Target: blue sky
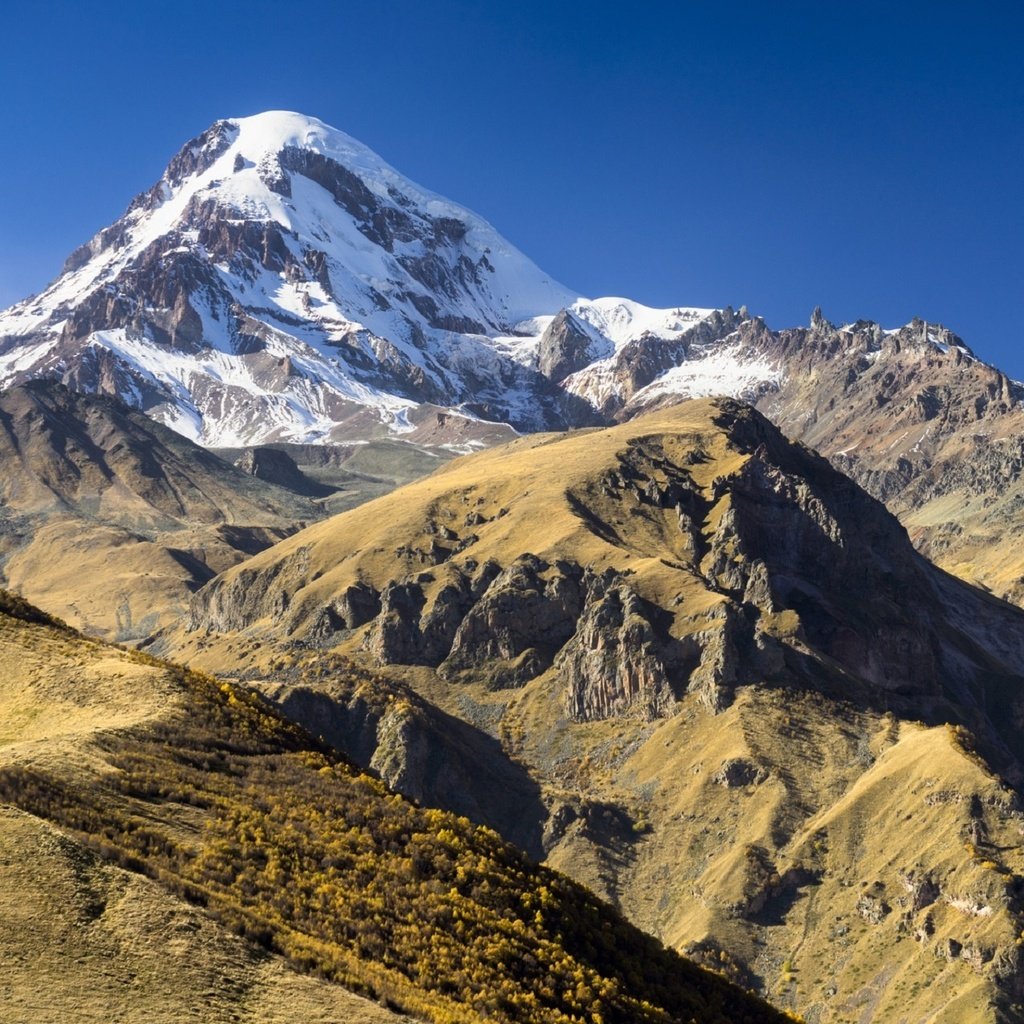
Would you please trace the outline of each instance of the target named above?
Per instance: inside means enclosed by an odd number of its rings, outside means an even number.
[[[121,214],[132,196],[153,182],[181,143],[218,118],[283,107],[313,114],[360,139],[413,179],[476,210],[556,278],[588,295],[620,294],[652,304],[747,305],[775,327],[805,323],[816,303],[836,322],[868,317],[895,326],[917,315],[951,326],[981,356],[1024,379],[1024,186],[1024,15],[1011,3],[647,3],[333,2],[45,2],[0,4],[4,54],[0,69],[0,305],[42,288],[73,248]]]

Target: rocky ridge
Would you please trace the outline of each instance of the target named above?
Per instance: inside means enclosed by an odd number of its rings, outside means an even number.
[[[887,331],[868,321],[836,328],[817,311],[809,328],[770,332],[755,323],[739,329],[744,346],[788,367],[784,383],[760,399],[757,406],[791,437],[813,446],[898,514],[920,551],[948,570],[1019,604],[1024,596],[1024,564],[1013,540],[1022,507],[1021,440],[1024,435],[1024,387],[975,357],[961,339],[944,327],[918,320],[896,331]]]
[[[606,430],[531,439],[462,460],[421,482],[301,533],[219,577],[195,597],[189,631],[161,641],[196,664],[238,673],[281,695],[320,690],[318,718],[293,703],[302,721],[353,720],[350,696],[332,702],[333,677],[355,664],[490,736],[538,785],[541,848],[550,861],[614,900],[637,922],[677,946],[725,965],[735,975],[817,1022],[933,1015],[938,1020],[1000,1021],[1018,1001],[1019,864],[1012,837],[1019,829],[1021,678],[1024,626],[1021,613],[937,571],[918,555],[886,510],[812,452],[789,443],[760,415],[736,403],[680,405]],[[425,732],[436,752],[444,736],[424,726],[423,712],[360,730],[360,757],[400,780]],[[477,819],[515,834],[517,812],[500,784],[474,789]],[[836,950],[837,970],[823,970],[823,948]]]
[[[808,648],[867,687],[926,703],[945,694],[969,704],[981,663],[970,612],[957,624],[947,605],[949,585],[913,552],[898,524],[881,507],[809,451],[793,448],[762,418],[738,405],[695,405],[598,434],[517,442],[501,457],[477,456],[408,489],[306,532],[212,581],[194,598],[189,627],[196,633],[243,633],[250,629],[363,652],[376,665],[422,665],[455,682],[465,673],[486,677],[493,689],[520,686],[550,670],[565,683],[564,705],[574,720],[594,720],[630,711],[656,718],[688,691],[698,693],[710,708],[724,708],[742,677],[787,674],[786,643]],[[518,549],[532,518],[542,514],[553,523],[551,542]],[[985,617],[1014,619],[964,587],[958,604]],[[1012,630],[1001,653],[1007,673],[1024,649]],[[545,479],[560,458],[573,469]],[[360,538],[351,551],[339,546],[339,536]],[[551,489],[560,494],[558,508],[543,505]],[[483,473],[481,484],[462,484]],[[516,473],[524,494],[515,496]]]

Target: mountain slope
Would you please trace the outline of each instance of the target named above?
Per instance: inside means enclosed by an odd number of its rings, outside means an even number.
[[[302,689],[334,694],[329,680],[351,660],[492,736],[538,784],[546,813],[540,841],[550,861],[614,900],[637,922],[677,946],[711,958],[813,1020],[1011,1020],[1019,992],[1019,801],[1024,633],[1023,614],[941,573],[921,558],[885,509],[814,453],[789,443],[762,416],[733,402],[690,402],[606,430],[527,438],[459,461],[382,499],[305,530],[212,580],[194,599],[190,628],[162,641],[191,662],[260,682],[315,729],[327,720],[291,696]],[[420,719],[366,715],[351,694],[340,693],[332,727],[351,738],[353,755],[372,760],[402,785],[402,743],[415,763]],[[499,828],[513,805],[497,785],[476,813]]]
[[[198,1021],[222,1024],[241,1018],[261,1024],[283,1024],[297,1015],[319,1024],[343,1019],[358,1024],[385,1024],[398,1016],[340,987],[296,973],[281,958],[236,935],[206,913],[150,879],[116,866],[82,841],[8,802],[14,794],[6,793],[0,807],[0,998],[6,1018],[29,1024],[43,1024],[62,1019],[101,1024],[115,1018],[131,1024]],[[87,779],[102,763],[101,738],[162,718],[181,700],[165,671],[121,651],[79,638],[36,609],[5,592],[0,594],[0,776],[28,765],[68,781]]]
[[[140,638],[181,614],[191,593],[218,572],[324,514],[317,503],[248,475],[116,400],[73,393],[53,382],[37,381],[0,393],[0,556],[5,580],[25,596],[44,603],[73,624],[124,638]]]
[[[435,1021],[660,1021],[781,1021],[782,1016],[737,988],[667,952],[566,878],[531,864],[496,836],[448,813],[421,810],[355,770],[244,690],[82,638],[64,627],[39,624],[39,614],[0,591],[0,699],[9,709],[0,746],[0,799],[27,814],[2,807],[5,850],[39,838],[43,854],[0,874],[33,901],[41,888],[73,891],[76,900],[48,921],[0,931],[17,967],[1,981],[36,1020],[95,1013],[97,986],[73,993],[67,983],[80,968],[63,964],[62,952],[88,972],[104,947],[119,956],[98,988],[132,1020],[165,1019],[174,1011],[209,1019],[276,1019],[289,993],[321,1017],[333,1010],[348,1019],[380,1020],[386,1016],[347,999],[332,998],[327,983],[286,978],[280,961],[257,951],[283,952],[298,969]],[[248,940],[226,940],[241,961],[232,968],[214,947],[201,963],[180,962],[215,939],[220,927]],[[163,914],[165,947],[159,962],[144,930],[155,914]],[[158,886],[102,865],[104,860],[149,876]],[[59,948],[35,959],[39,944],[55,937]],[[65,836],[41,824],[40,818],[58,823]],[[3,889],[0,899],[9,907],[15,894]]]
[[[185,1021],[222,1024],[241,1019],[258,1024],[282,1024],[297,1018],[317,1024],[345,1021],[354,1024],[392,1024],[404,1018],[342,988],[297,973],[253,943],[245,941],[154,882],[111,865],[46,822],[7,805],[0,805],[0,951],[4,965],[0,994],[7,1018],[26,1024],[45,1024],[63,1018],[86,1024],[105,1024],[113,1018],[131,1024],[178,1024]]]

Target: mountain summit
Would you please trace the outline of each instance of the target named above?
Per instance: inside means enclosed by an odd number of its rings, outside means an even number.
[[[217,122],[182,148],[156,184],[133,201],[123,217],[70,255],[58,280],[41,295],[12,308],[2,319],[4,383],[31,375],[59,375],[80,390],[116,392],[198,441],[222,444],[276,435],[314,439],[367,406],[382,420],[400,425],[415,402],[450,403],[473,385],[468,368],[489,362],[472,343],[446,345],[447,366],[438,361],[438,335],[469,335],[510,331],[516,322],[570,302],[574,295],[548,278],[479,217],[409,182],[368,149],[312,117],[269,111],[252,117]]]
[[[57,280],[41,293],[0,314],[0,387],[39,376],[56,378],[74,389],[116,395],[204,445],[226,445],[278,440],[312,441],[411,432],[432,406],[529,431],[596,421],[591,392],[604,396],[615,383],[591,371],[584,388],[566,389],[560,381],[648,336],[677,345],[699,326],[707,337],[718,337],[739,319],[730,311],[684,309],[654,310],[620,298],[589,302],[551,279],[476,214],[412,183],[359,142],[312,117],[277,111],[217,122],[183,147],[154,186],[134,199],[123,217],[71,254]]]

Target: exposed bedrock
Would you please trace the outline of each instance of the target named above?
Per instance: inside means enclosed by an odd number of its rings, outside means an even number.
[[[326,649],[340,647],[377,665],[421,665],[454,683],[477,680],[496,690],[523,686],[546,672],[559,682],[563,712],[574,721],[628,714],[648,719],[672,714],[687,693],[716,713],[729,706],[738,687],[760,683],[820,690],[885,709],[910,700],[922,715],[948,701],[972,707],[987,678],[1024,656],[1024,645],[1004,612],[938,574],[914,551],[898,522],[879,503],[809,450],[791,444],[751,409],[724,403],[714,425],[728,429],[732,455],[715,476],[703,444],[677,445],[670,435],[638,435],[611,453],[607,465],[572,482],[555,511],[568,538],[549,554],[522,550],[527,535],[506,508],[494,516],[471,512],[453,495],[436,496],[425,510],[423,535],[396,548],[394,563],[380,562],[362,532],[354,539],[351,571],[324,560],[317,543],[214,580],[194,597],[192,628],[224,632],[256,627]],[[1007,630],[980,629],[983,613],[1007,621]],[[336,571],[335,592],[316,579]],[[951,586],[960,615],[950,617]]]
[[[605,592],[588,603],[578,621],[576,631],[559,654],[556,665],[567,683],[566,709],[570,718],[581,720],[605,718],[635,708],[645,717],[653,718],[665,713],[680,695],[672,683],[698,661],[700,645],[696,640],[672,640],[663,624],[660,629],[655,624],[666,615],[638,596],[627,584],[614,580],[610,586],[593,588]]]

